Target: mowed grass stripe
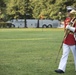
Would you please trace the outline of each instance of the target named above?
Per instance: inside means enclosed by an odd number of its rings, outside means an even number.
[[[21,40],[41,40],[52,39],[50,38],[31,38],[27,39],[0,39],[0,41],[7,41],[14,40],[12,41]]]
[[[0,28],[0,32],[7,32],[11,31],[9,32],[15,31],[16,32],[21,31],[19,32],[24,31],[40,31],[38,32],[45,31],[63,31],[65,29],[61,28],[26,28],[28,29],[24,28],[17,28],[11,29],[13,28],[8,29],[5,28],[1,29]]]

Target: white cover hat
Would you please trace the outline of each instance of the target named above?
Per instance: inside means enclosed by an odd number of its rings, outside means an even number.
[[[67,6],[67,11],[70,10],[74,9],[70,6]]]

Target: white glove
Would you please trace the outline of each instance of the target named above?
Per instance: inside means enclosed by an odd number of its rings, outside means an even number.
[[[68,26],[67,24],[66,29],[68,29],[73,32],[75,32],[75,27],[73,27],[69,25]]]
[[[74,36],[76,42],[76,33],[74,33]]]
[[[76,33],[74,33],[74,37],[76,41]]]

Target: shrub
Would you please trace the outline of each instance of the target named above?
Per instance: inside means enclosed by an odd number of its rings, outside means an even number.
[[[0,28],[8,28],[15,27],[12,23],[0,22]]]

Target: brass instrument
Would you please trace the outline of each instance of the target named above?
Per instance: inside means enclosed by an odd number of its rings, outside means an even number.
[[[69,25],[73,27],[76,21],[76,18],[73,18],[69,24]],[[70,30],[66,29],[64,37],[63,42],[64,40],[68,35],[70,32]]]

